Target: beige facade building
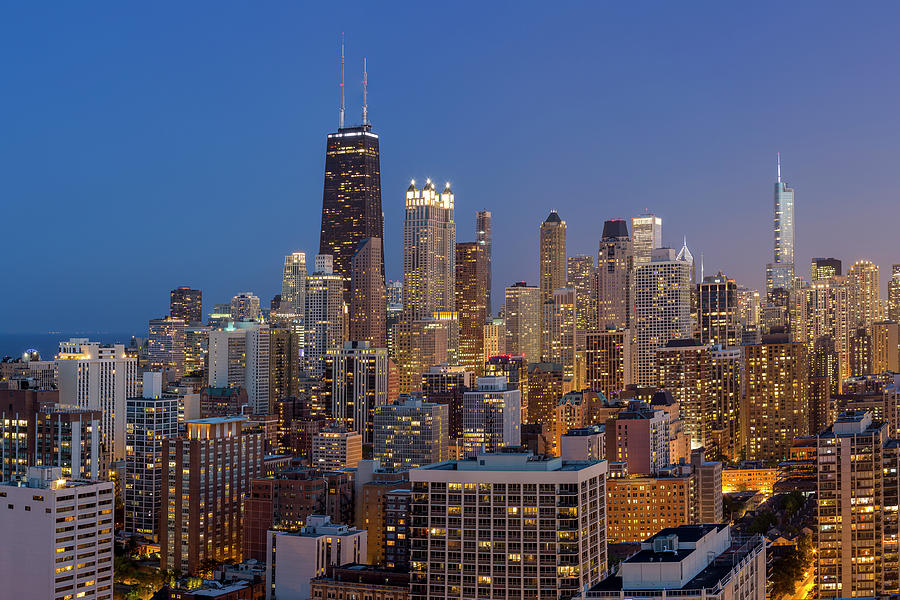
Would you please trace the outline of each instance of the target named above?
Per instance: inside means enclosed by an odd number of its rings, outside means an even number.
[[[528,360],[533,362],[540,358],[541,333],[540,324],[542,303],[540,288],[528,285],[523,281],[505,289],[506,351],[511,354],[525,356]]]

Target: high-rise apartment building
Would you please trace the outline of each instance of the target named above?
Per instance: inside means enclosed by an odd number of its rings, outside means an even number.
[[[465,392],[463,400],[462,421],[462,439],[463,451],[466,456],[474,456],[478,451],[491,452],[498,452],[504,447],[520,445],[521,439],[521,391],[508,389],[506,377],[482,377],[478,379],[477,389]]]
[[[766,267],[767,294],[777,289],[793,289],[794,282],[794,190],[782,181],[780,158],[780,153],[778,159],[777,177],[774,194],[774,260]]]
[[[124,344],[102,345],[84,338],[73,338],[68,341],[60,341],[57,359],[60,404],[100,410],[103,414],[100,428],[103,451],[111,460],[125,459],[126,398],[137,396],[137,359],[126,356]]]
[[[319,253],[334,256],[334,274],[346,281],[350,281],[352,258],[362,241],[367,238],[384,239],[384,222],[381,199],[379,139],[364,115],[362,125],[344,128],[343,115],[337,132],[328,134],[327,140]],[[382,255],[380,271],[384,272]],[[343,81],[341,87],[343,99]]]
[[[188,324],[202,322],[202,291],[183,286],[170,291],[170,317],[180,319]]]
[[[305,315],[306,330],[304,356],[304,369],[307,375],[313,377],[321,377],[324,373],[326,356],[329,349],[342,347],[344,340],[344,279],[333,271],[333,256],[320,254],[315,257],[315,272],[307,278],[307,289]]]
[[[826,281],[833,277],[842,275],[842,261],[835,258],[826,258],[818,257],[811,260],[811,282],[822,281]]]
[[[554,209],[540,226],[539,253],[539,277],[540,299],[539,313],[541,340],[540,354],[544,357],[545,351],[543,344],[546,338],[544,320],[543,305],[552,299],[554,290],[567,287],[567,275],[566,222],[562,221]]]
[[[680,406],[684,431],[688,436],[692,448],[704,447],[711,448],[714,444],[713,435],[717,422],[712,384],[712,367],[709,347],[692,338],[669,341],[665,346],[657,349],[657,388],[669,391]]]
[[[461,365],[440,364],[432,366],[421,374],[421,391],[425,400],[429,402],[443,404],[448,407],[449,430],[450,438],[455,440],[462,436],[462,429],[463,399],[464,393],[475,387],[476,379],[473,372],[467,370]],[[488,371],[489,376],[497,374]]]
[[[341,428],[326,428],[321,430],[313,436],[311,459],[313,467],[322,471],[335,471],[346,468],[355,468],[362,458],[363,437],[358,433]]]
[[[697,295],[698,301],[697,312],[698,318],[697,329],[701,343],[707,345],[721,345],[725,347],[737,346],[741,342],[737,287],[736,283],[719,272],[717,275],[704,277],[703,281],[697,285]]]
[[[307,273],[306,254],[301,252],[296,252],[285,256],[284,261],[282,280],[280,314],[288,315],[291,320],[302,322],[304,318]]]
[[[669,431],[670,419],[665,410],[653,409],[645,403],[632,402],[627,409],[616,414],[614,418],[607,419],[605,425],[606,457],[608,461],[624,462],[627,466],[627,473],[633,475],[654,475],[670,464]]]
[[[381,238],[366,238],[360,244],[351,261],[349,325],[349,339],[355,341],[366,341],[374,348],[387,348],[386,331],[386,294],[384,273],[382,271],[383,244]]]
[[[342,428],[359,433],[365,443],[371,443],[373,438],[373,418],[376,407],[388,404],[388,357],[386,348],[373,348],[365,341],[351,341],[345,343],[342,348],[330,348],[326,357],[325,378],[326,387],[330,390],[331,406],[327,412],[330,418]]]
[[[566,287],[567,275],[566,224],[554,209],[540,226],[540,239],[539,243],[540,257],[539,263],[540,279],[539,285],[542,303],[550,299],[554,290]]]
[[[737,460],[741,453],[744,388],[744,362],[743,351],[741,347],[724,348],[720,346],[711,346],[709,350],[711,374],[707,391],[712,396],[713,416],[712,442],[711,452],[717,449],[721,455],[728,459]]]
[[[25,476],[27,467],[35,464],[34,456],[36,444],[37,418],[43,407],[55,408],[59,393],[55,391],[41,391],[28,389],[18,390],[0,389],[0,481],[6,481]]]
[[[892,276],[888,283],[887,302],[887,318],[894,321],[900,322],[900,264],[894,264],[892,267]]]
[[[184,358],[184,374],[188,376],[194,375],[203,376],[207,363],[209,334],[211,330],[209,326],[196,322],[185,327]]]
[[[146,372],[144,376],[143,397],[127,399],[125,476],[124,485],[124,530],[129,533],[143,536],[152,539],[158,539],[160,521],[159,516],[163,508],[162,502],[163,488],[169,482],[163,478],[165,472],[162,461],[164,439],[177,437],[178,431],[178,396],[161,394],[161,374]]]
[[[277,401],[289,397],[296,397],[299,392],[299,382],[302,376],[300,360],[302,348],[301,334],[291,327],[274,327],[269,329],[269,367],[268,378],[270,415],[274,412]]]
[[[103,414],[98,410],[50,405],[44,405],[37,416],[34,444],[34,465],[60,467],[64,478],[91,480],[98,480],[103,472],[101,462],[100,422]]]
[[[242,432],[243,418],[212,418],[187,421],[185,435],[162,440],[163,484],[160,523],[161,569],[177,569],[184,573],[196,573],[205,560],[222,562],[231,559],[240,560],[243,506],[245,497],[250,489],[250,480],[259,476],[262,470],[263,448],[263,433]]]
[[[374,457],[383,467],[400,470],[405,470],[449,459],[447,442],[449,435],[449,407],[445,404],[427,402],[417,399],[408,399],[405,401],[377,407],[374,416]]]
[[[483,375],[484,355],[484,329],[488,313],[486,305],[488,282],[488,265],[486,247],[478,242],[456,243],[455,272],[455,302],[459,324],[459,345],[458,362],[478,376]]]
[[[690,467],[669,468],[658,475],[644,476],[610,477],[607,482],[608,534],[610,543],[633,542],[645,539],[665,528],[696,523],[696,512],[697,494],[696,481]]]
[[[789,449],[794,438],[808,433],[808,404],[809,370],[807,348],[805,344],[790,342],[786,335],[770,335],[763,339],[763,343],[744,346],[745,410],[744,437],[743,443],[747,459],[778,461],[785,460],[789,454]]]
[[[575,371],[576,344],[578,335],[577,322],[577,294],[575,290],[570,288],[554,289],[547,301],[542,305],[542,329],[541,358],[542,362],[553,362],[563,365],[563,377],[571,382],[575,380]]]
[[[583,350],[585,345],[584,337],[587,331],[597,328],[597,271],[594,267],[592,256],[580,255],[568,258],[568,280],[567,287],[576,291],[576,321],[578,336],[576,346],[577,350]]]
[[[529,286],[523,281],[505,289],[506,351],[512,354],[525,356],[529,360],[534,361],[540,359],[541,330],[540,324],[542,305],[540,297],[540,288],[533,286]]]
[[[870,328],[873,322],[879,319],[879,269],[877,265],[865,260],[861,260],[853,264],[848,271],[847,284],[849,295],[849,312],[850,328],[856,328],[861,327]]]
[[[890,528],[891,515],[896,519],[896,506],[889,511],[885,503],[891,495],[896,499],[898,473],[885,459],[885,446],[888,441],[888,424],[874,420],[869,412],[849,412],[841,414],[835,422],[816,437],[817,445],[816,475],[817,481],[817,528],[816,577],[817,597],[824,598],[871,597],[886,594],[886,579],[897,579],[896,520]]]
[[[185,373],[186,345],[186,323],[181,318],[166,317],[149,320],[147,347],[148,364],[151,369],[165,371],[171,374],[171,381],[179,380]]]
[[[406,394],[421,391],[422,375],[435,365],[448,363],[448,349],[450,337],[450,327],[447,322],[431,319],[411,321],[401,321],[394,327],[397,349],[397,363],[399,374],[399,393]]]
[[[605,222],[598,252],[597,285],[597,323],[589,329],[597,328],[602,330],[610,328],[623,329],[628,328],[631,321],[632,299],[632,275],[634,264],[634,255],[632,241],[629,236],[627,222],[623,220],[613,219]]]
[[[403,232],[403,301],[404,319],[411,321],[432,318],[439,311],[456,311],[455,290],[456,225],[454,219],[455,197],[448,183],[441,193],[437,193],[434,185],[429,178],[421,191],[412,182],[406,192]]]
[[[604,461],[569,461],[520,453],[480,454],[476,458],[437,464],[412,470],[410,474],[413,496],[411,509],[412,533],[410,599],[415,600],[436,600],[502,596],[508,598],[542,597],[568,600],[581,590],[598,582],[607,571],[605,505],[605,478],[608,464]]]
[[[252,414],[267,414],[271,413],[269,384],[270,362],[270,331],[268,325],[249,321],[234,322],[228,329],[211,331],[209,337],[209,362],[208,385],[215,388],[242,387],[247,391],[249,407]]]
[[[555,428],[555,410],[559,400],[569,389],[564,378],[562,364],[542,362],[540,363],[529,363],[527,374],[527,404],[522,407],[522,421],[527,424],[543,424],[552,432]]]
[[[651,213],[647,213],[632,218],[632,236],[634,263],[636,265],[652,261],[652,251],[662,247],[662,219]]]
[[[872,371],[876,374],[888,371],[895,373],[900,372],[900,325],[896,321],[875,321],[872,326]]]
[[[692,337],[693,331],[691,316],[692,262],[677,259],[673,250],[667,248],[654,251],[650,261],[636,265],[634,273],[634,299],[635,359],[634,382],[639,386],[651,386],[656,384],[656,350],[671,340]]]
[[[491,211],[485,210],[477,211],[476,218],[476,242],[484,248],[486,260],[486,295],[485,304],[488,318],[493,315],[493,310],[491,297],[492,281],[492,215]]]
[[[588,388],[601,393],[607,398],[611,398],[633,382],[633,337],[630,329],[612,329],[587,332],[586,338],[585,359],[585,382]]]
[[[0,526],[5,542],[0,545],[0,579],[3,583],[3,596],[9,598],[39,598],[44,599],[85,598],[113,600],[114,483],[108,482],[65,480],[59,467],[29,467],[24,481],[0,483],[0,494],[6,507],[0,514]]]
[[[233,297],[231,301],[231,321],[259,321],[261,318],[261,310],[260,299],[251,292],[243,292]]]

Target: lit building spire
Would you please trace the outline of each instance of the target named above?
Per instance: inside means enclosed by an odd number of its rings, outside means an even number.
[[[777,182],[780,183],[781,181],[781,173],[780,156],[780,152],[778,152],[777,155]]]
[[[367,74],[366,59],[364,56],[363,90],[363,97],[362,118],[362,122],[363,126],[368,125],[367,118]]]
[[[341,54],[341,65],[340,88],[340,99],[339,128],[344,128],[345,104],[344,79],[344,35],[342,31]]]

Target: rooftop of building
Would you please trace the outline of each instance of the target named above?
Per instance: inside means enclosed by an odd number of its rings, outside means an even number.
[[[209,417],[207,418],[193,419],[185,421],[185,424],[195,424],[206,425],[223,424],[248,421],[246,417]]]
[[[730,575],[741,567],[741,561],[753,553],[762,550],[767,542],[760,535],[746,540],[732,540],[728,532],[723,532],[729,525],[716,524],[712,525],[689,525],[664,529],[641,544],[642,550],[623,561],[618,575],[608,577],[590,589],[583,597],[617,596],[623,591],[640,594],[643,590],[694,590],[698,591],[714,589],[730,579]],[[677,584],[663,580],[643,579],[640,563],[681,562],[697,552],[705,553],[703,563],[681,567],[688,575]],[[719,545],[709,547],[708,542]],[[642,581],[648,581],[645,588]],[[672,546],[677,543],[677,550]]]
[[[351,563],[346,565],[332,568],[329,575],[314,578],[312,582],[343,582],[406,588],[409,583],[410,575],[408,571],[391,570],[371,565]]]
[[[592,425],[586,427],[576,428],[568,430],[563,436],[569,436],[576,437],[596,435],[605,431],[605,425]]]
[[[5,481],[0,481],[0,486],[52,490],[60,490],[97,484],[103,482],[90,480],[74,479],[66,479],[62,477],[62,467],[44,466],[29,466],[26,471],[26,475],[20,479],[16,479]]]
[[[588,460],[580,461],[563,460],[557,456],[539,455],[517,449],[509,449],[505,452],[486,454],[479,454],[475,457],[465,459],[446,461],[418,467],[417,470],[469,471],[480,470],[489,471],[493,470],[502,471],[577,471],[588,468],[601,462]]]

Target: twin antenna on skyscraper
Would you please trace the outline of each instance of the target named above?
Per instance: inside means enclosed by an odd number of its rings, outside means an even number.
[[[345,69],[344,36],[342,31],[341,45],[340,74],[340,101],[339,128],[344,128],[345,116],[345,93],[344,89]],[[363,60],[364,65],[363,70],[363,96],[362,119],[362,126],[368,125],[367,116],[367,62],[365,56]]]

